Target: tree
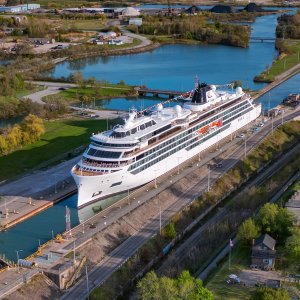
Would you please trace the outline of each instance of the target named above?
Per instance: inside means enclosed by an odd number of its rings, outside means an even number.
[[[139,299],[144,300],[152,300],[159,299],[159,279],[154,271],[150,271],[152,272],[147,273],[145,277],[140,281],[139,282],[137,286],[138,287]]]
[[[189,271],[184,271],[180,274],[178,278],[169,278],[164,276],[160,278],[158,278],[154,271],[150,271],[137,285],[138,289],[139,299],[144,300],[179,300],[183,299],[190,300],[213,300],[214,298],[212,292],[205,288],[201,280],[197,279],[190,275]]]
[[[262,232],[264,232],[271,233],[273,230],[275,226],[276,218],[276,216],[278,212],[278,205],[274,204],[267,203],[261,208],[258,214],[257,221],[257,223],[260,227]]]
[[[164,237],[164,238],[172,240],[173,239],[176,237],[176,231],[175,226],[173,222],[171,222],[163,228],[163,232],[162,233]]]
[[[250,219],[245,220],[240,226],[238,230],[238,238],[244,242],[248,244],[252,242],[252,240],[256,238],[259,234],[259,229],[255,224],[252,218],[248,218]]]
[[[293,214],[287,210],[287,208],[280,207],[276,204],[266,203],[260,210],[258,214],[257,223],[260,227],[262,232],[266,232],[271,234],[275,238],[283,242],[287,237],[291,235],[291,231],[293,226],[294,218]]]
[[[289,300],[290,298],[288,292],[284,289],[276,289],[265,287],[261,288],[259,288],[255,290],[254,295],[249,299],[254,300]]]
[[[299,262],[300,258],[300,228],[294,228],[293,232],[291,236],[287,238],[286,243],[286,249],[289,254],[294,258],[296,258]]]

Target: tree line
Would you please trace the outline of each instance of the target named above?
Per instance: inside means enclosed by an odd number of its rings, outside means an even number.
[[[203,286],[202,281],[191,276],[188,271],[184,271],[176,278],[171,278],[164,276],[159,278],[154,271],[150,271],[138,284],[138,292],[140,300],[155,300],[160,299],[171,300],[178,300],[182,299],[191,300],[213,300],[214,298],[213,293]]]
[[[199,15],[194,17],[186,16],[167,18],[148,16],[143,18],[143,25],[139,27],[130,26],[131,30],[138,32],[137,33],[157,36],[162,35],[172,35],[177,38],[179,38],[195,40],[207,43],[218,44],[223,44],[241,47],[247,47],[249,43],[250,31],[249,27],[245,26],[221,23],[208,20],[206,16]]]
[[[6,155],[25,145],[33,143],[39,140],[41,136],[45,131],[44,125],[42,119],[34,115],[30,114],[19,124],[14,125],[14,126],[4,130],[0,136],[0,156]]]
[[[276,38],[281,38],[300,39],[300,14],[298,11],[298,13],[294,15],[290,15],[284,14],[279,17],[278,18],[278,24],[276,28]]]

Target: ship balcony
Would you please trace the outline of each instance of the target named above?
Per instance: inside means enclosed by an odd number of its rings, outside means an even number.
[[[83,163],[82,167],[84,168],[84,165],[91,167],[104,168],[118,168],[126,166],[134,162],[134,159],[129,160],[125,162],[112,163],[108,162],[102,162],[100,163],[95,161],[91,162],[86,159],[82,159],[82,163]]]
[[[80,176],[97,176],[105,174],[104,172],[98,171],[97,172],[93,171],[82,170],[80,167],[76,167],[72,170],[73,174]]]

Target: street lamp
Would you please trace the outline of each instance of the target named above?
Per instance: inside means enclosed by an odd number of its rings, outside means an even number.
[[[247,152],[247,139],[245,134],[244,143],[244,153],[245,151],[244,156],[246,160]]]
[[[210,190],[210,167],[211,166],[207,165],[208,169],[208,193]]]
[[[179,166],[181,157],[177,157],[178,164],[177,167],[177,173],[179,176]]]
[[[84,221],[80,220],[80,223],[82,223],[82,228],[83,226],[82,230],[83,235],[85,233],[84,228]]]
[[[157,187],[157,175],[156,174],[158,173],[155,173],[159,170],[154,170],[155,176],[154,180],[154,184],[155,190]]]
[[[20,252],[24,251],[21,249],[20,250],[16,250],[17,256],[17,272],[20,273],[19,266],[19,252]]]

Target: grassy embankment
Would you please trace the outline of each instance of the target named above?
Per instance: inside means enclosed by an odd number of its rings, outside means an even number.
[[[54,164],[73,155],[73,150],[80,146],[89,143],[89,138],[91,134],[106,129],[106,120],[90,120],[73,119],[69,120],[64,120],[48,122],[45,122],[46,133],[42,136],[40,141],[34,143],[12,153],[8,155],[0,157],[0,181],[14,177],[39,166],[45,166],[48,164]]]
[[[262,82],[271,82],[275,80],[277,76],[290,69],[298,64],[300,64],[300,40],[294,40],[290,39],[284,41],[284,48],[285,48],[284,52],[280,55],[279,59],[274,61],[271,67],[262,72],[262,73],[254,78],[255,81]]]
[[[98,87],[85,87],[71,88],[60,92],[59,94],[55,95],[55,97],[58,97],[70,103],[80,103],[84,98],[84,104],[91,104],[94,98],[97,100],[112,98],[123,97],[135,96],[136,94],[133,86],[126,85],[120,84],[110,84],[99,84]],[[50,95],[43,98],[43,99],[46,102],[54,97]]]
[[[229,260],[227,256],[224,260],[210,276],[207,281],[206,287],[214,293],[215,299],[222,300],[228,300],[249,299],[255,288],[244,287],[246,286],[235,284],[227,284],[228,276],[230,274],[239,274],[240,271],[246,268],[251,264],[250,257],[250,248],[245,246],[239,242],[232,248],[231,257],[231,266],[229,270]]]
[[[300,122],[291,122],[280,127],[247,156],[246,160],[241,161],[231,170],[219,179],[215,183],[210,192],[203,195],[188,208],[181,213],[175,214],[171,221],[175,226],[176,233],[179,234],[204,211],[219,200],[226,197],[225,201],[228,205],[228,209],[226,215],[203,233],[198,246],[195,244],[191,255],[187,254],[186,260],[181,261],[180,265],[175,261],[171,261],[170,272],[173,270],[180,272],[183,267],[193,273],[197,271],[206,264],[209,259],[217,253],[218,249],[224,248],[224,241],[228,241],[230,237],[237,229],[240,223],[246,218],[250,216],[257,208],[265,203],[281,187],[283,182],[298,170],[298,166],[300,162],[300,157],[292,158],[289,164],[288,164],[260,187],[248,190],[241,196],[236,199],[229,194],[235,192],[237,188],[251,176],[253,177],[260,168],[297,143],[300,137]],[[92,294],[92,299],[116,297],[124,289],[130,287],[130,278],[134,278],[149,262],[162,256],[162,250],[171,239],[156,236],[150,240],[121,268],[110,277],[103,286],[95,290]],[[157,264],[161,265],[161,261]]]

